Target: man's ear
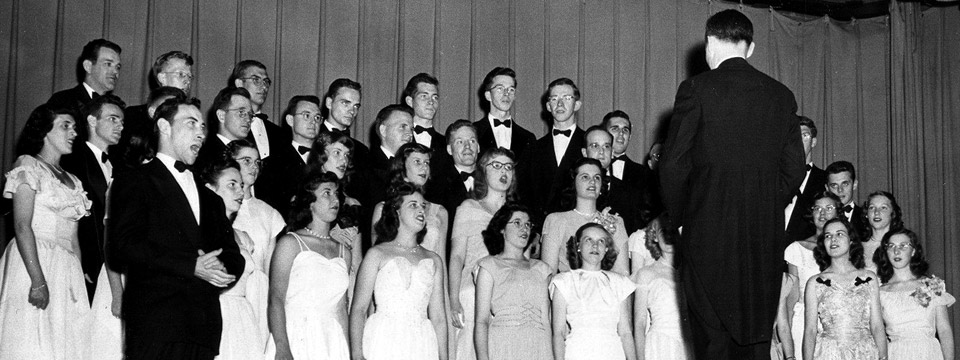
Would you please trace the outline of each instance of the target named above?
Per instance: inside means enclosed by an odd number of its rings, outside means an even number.
[[[579,110],[582,105],[582,101],[578,100],[576,100],[574,106],[574,112],[580,111]]]
[[[87,74],[91,73],[93,64],[93,62],[89,60],[83,60],[82,62],[82,66],[85,71]]]
[[[171,126],[170,122],[163,118],[159,118],[157,122],[157,127],[161,135],[169,135],[171,131]]]
[[[447,146],[446,144],[446,150],[448,154],[452,156],[453,151],[452,146],[448,144]]]
[[[817,139],[815,138],[811,138],[811,148],[815,148],[817,144]]]
[[[97,119],[96,117],[91,114],[87,116],[87,128],[92,130],[96,127]],[[88,133],[93,134],[93,130]]]
[[[225,118],[226,112],[223,110],[218,109],[215,113],[218,120],[221,124],[224,123],[225,123]]]
[[[747,46],[746,58],[750,58],[752,55],[755,49],[755,44],[756,43],[752,42]]]
[[[292,129],[294,127],[293,123],[294,117],[295,116],[287,114],[284,119],[287,125]]]
[[[242,88],[243,86],[243,80],[242,80],[238,78],[234,80],[234,86],[237,88]]]
[[[408,96],[407,95],[404,99],[405,103],[410,107],[413,108],[413,104],[412,97]]]
[[[587,154],[587,152],[585,148],[582,148],[581,151],[582,155],[584,158],[588,157]]]

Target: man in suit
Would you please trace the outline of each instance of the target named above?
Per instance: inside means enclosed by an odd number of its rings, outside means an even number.
[[[196,181],[189,165],[193,164],[205,137],[204,121],[195,98],[175,97],[164,102],[157,110],[158,153],[152,161],[136,169],[120,174],[112,184],[108,244],[108,265],[126,273],[126,284],[123,294],[122,312],[126,359],[213,359],[218,353],[222,327],[219,299],[219,292],[234,282],[243,273],[244,263],[220,197]]]
[[[531,216],[541,221],[550,213],[564,210],[560,204],[561,192],[573,184],[569,171],[573,163],[583,157],[581,149],[584,148],[584,132],[576,124],[575,113],[581,108],[580,94],[579,90],[573,81],[567,78],[561,78],[551,82],[548,87],[548,97],[545,106],[552,116],[552,130],[531,145],[520,158],[518,173],[520,199],[531,209]]]
[[[282,215],[287,216],[291,199],[295,195],[296,188],[303,176],[313,143],[318,134],[321,119],[319,98],[312,95],[299,95],[291,98],[283,114],[285,128],[289,129],[291,141],[284,145],[276,147],[274,155],[269,159],[265,161],[261,176],[262,182],[258,179],[258,192],[263,200],[279,211]]]
[[[643,166],[629,158],[626,154],[632,133],[632,126],[629,115],[619,109],[608,113],[604,116],[601,124],[614,138],[612,145],[612,156],[613,160],[610,175],[635,187],[640,188],[642,183],[646,180],[645,176],[647,175]]]
[[[267,73],[266,66],[257,60],[242,60],[235,66],[228,80],[228,86],[246,89],[249,93],[251,109],[255,116],[251,120],[250,130],[247,138],[256,144],[262,160],[265,160],[272,155],[274,147],[283,147],[289,140],[288,135],[276,124],[270,120],[268,115],[261,111],[267,98],[272,82]]]
[[[105,39],[96,39],[87,43],[84,47],[79,58],[78,77],[82,79],[78,85],[72,88],[60,91],[52,95],[46,103],[56,108],[70,109],[77,118],[83,113],[83,107],[93,99],[111,92],[115,89],[121,65],[120,46]]]
[[[104,257],[104,216],[106,192],[113,179],[113,166],[109,152],[111,146],[117,144],[124,126],[123,101],[110,93],[99,97],[87,104],[84,116],[78,120],[79,139],[84,141],[77,141],[71,154],[64,155],[61,161],[63,169],[78,177],[92,203],[89,216],[80,219],[78,226],[78,239],[81,255],[81,264],[86,280],[88,299],[92,303]]]
[[[476,163],[479,157],[479,147],[475,128],[469,120],[461,119],[447,127],[445,134],[447,141],[445,152],[452,160],[440,166],[432,175],[432,182],[427,190],[431,202],[439,203],[445,207],[449,214],[455,214],[457,207],[472,194],[475,177]]]
[[[826,172],[815,165],[812,160],[812,150],[817,146],[817,129],[815,124],[810,118],[803,116],[798,116],[806,166],[806,171],[804,179],[789,205],[785,208],[785,212],[787,239],[787,243],[808,238],[816,233],[816,228],[808,216],[810,209],[814,204],[814,196],[823,190],[827,180]]]
[[[196,163],[198,168],[202,168],[208,164],[218,161],[223,158],[228,144],[232,141],[247,138],[250,132],[251,120],[253,114],[249,94],[245,88],[227,87],[220,91],[214,99],[207,117],[210,125],[208,131],[216,135],[212,139],[208,138],[204,143],[199,153]]]
[[[868,226],[863,207],[858,205],[856,199],[856,193],[858,186],[855,167],[851,162],[841,160],[831,163],[825,170],[827,178],[826,182],[825,189],[839,197],[843,206],[838,212],[838,216],[842,217],[850,222],[862,237],[866,232]]]
[[[696,357],[700,359],[769,359],[770,340],[778,302],[783,271],[784,227],[783,210],[803,179],[803,151],[796,116],[797,105],[793,94],[787,87],[750,66],[746,60],[754,51],[752,24],[746,16],[736,10],[725,10],[712,15],[706,23],[706,60],[711,70],[684,81],[679,87],[660,169],[664,205],[675,226],[682,226],[682,238],[677,247],[681,258],[680,281],[688,306]]]
[[[373,125],[380,141],[380,146],[370,150],[370,158],[368,162],[373,178],[369,189],[373,196],[371,204],[375,204],[385,198],[386,190],[390,184],[390,164],[400,147],[405,144],[413,141],[413,122],[414,110],[407,106],[402,104],[387,105],[377,113],[377,117]]]
[[[170,51],[157,57],[152,67],[149,82],[151,90],[147,103],[128,107],[124,110],[125,124],[124,130],[121,136],[121,140],[116,147],[115,153],[119,154],[126,153],[130,144],[129,139],[135,136],[139,139],[152,137],[153,131],[153,123],[152,114],[147,110],[156,98],[155,92],[170,93],[170,89],[158,90],[167,87],[179,89],[186,95],[190,92],[193,76],[192,70],[193,58],[187,53],[180,51]]]
[[[620,215],[623,219],[628,236],[646,224],[641,217],[642,198],[638,189],[615,177],[607,175],[610,171],[612,163],[613,137],[603,125],[595,125],[585,130],[584,143],[581,150],[583,157],[591,158],[599,161],[603,168],[606,185],[601,193],[602,197],[598,207],[600,210],[607,206],[611,207],[612,212]]]
[[[409,80],[403,92],[401,101],[413,109],[414,141],[428,147],[434,152],[430,163],[438,163],[439,158],[447,156],[445,150],[446,143],[444,136],[437,132],[434,127],[435,114],[439,111],[440,101],[438,91],[439,81],[431,75],[424,73],[419,73]]]
[[[482,101],[481,106],[487,113],[484,118],[474,122],[480,146],[480,154],[492,148],[502,147],[513,151],[517,159],[525,152],[526,148],[536,140],[535,136],[517,123],[513,118],[511,110],[515,100],[517,83],[515,71],[510,68],[496,67],[486,75],[480,88]]]

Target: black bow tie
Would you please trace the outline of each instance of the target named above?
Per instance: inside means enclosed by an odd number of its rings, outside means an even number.
[[[329,132],[336,134],[344,133],[349,135],[349,128],[343,129],[335,128],[331,127],[330,129],[329,127]]]
[[[93,91],[91,96],[91,100],[95,100],[99,98],[101,95],[95,91]]]
[[[253,116],[261,119],[264,121],[268,121],[269,119],[268,115],[267,115],[263,113],[257,113],[259,114],[254,114]]]
[[[843,207],[842,210],[844,213],[849,212],[853,210],[853,206],[851,205],[847,205]]]
[[[619,155],[621,156],[616,156],[612,158],[612,162],[621,161],[625,161],[626,157],[625,155]]]
[[[190,166],[179,160],[174,162],[174,167],[178,172],[182,173],[185,171],[190,170]]]
[[[305,154],[310,151],[311,151],[311,149],[310,147],[302,146],[298,146],[297,150],[301,155]]]
[[[511,128],[512,124],[512,122],[510,119],[502,120],[494,118],[493,120],[494,124],[495,127],[499,126],[503,126],[509,128]]]
[[[552,135],[555,136],[559,135],[563,135],[567,137],[570,137],[572,133],[572,129],[564,130],[553,129],[552,131]]]
[[[473,177],[473,173],[471,172],[460,171],[459,173],[461,181],[465,183],[468,179]]]
[[[812,170],[812,165],[808,164],[805,167],[806,171],[808,172]]]
[[[109,162],[109,158],[107,153],[103,152],[102,151],[100,158],[101,162],[105,164]]]
[[[420,134],[433,128],[428,128],[418,125],[417,124],[414,128],[414,132],[417,134]]]

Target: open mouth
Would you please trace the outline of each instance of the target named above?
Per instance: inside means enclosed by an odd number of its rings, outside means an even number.
[[[833,244],[829,246],[829,249],[835,249],[839,248],[839,245],[837,245]]]
[[[597,188],[596,186],[588,186],[587,189],[587,191],[592,192],[596,192]]]
[[[899,263],[897,262],[901,262],[903,259],[900,257],[897,257],[893,258],[893,261]]]
[[[339,204],[335,205],[333,205],[329,208],[332,210],[339,210]]]
[[[346,169],[346,165],[341,165],[336,167],[337,170],[342,173],[345,173]]]
[[[878,223],[882,221],[882,218],[879,217],[876,217],[872,218],[872,220],[873,222],[877,222]]]
[[[199,148],[200,150],[201,146],[202,145],[196,144],[190,146],[189,150],[195,154],[195,155],[199,153]]]
[[[415,217],[417,221],[422,223],[423,222],[425,221],[425,216],[424,214],[420,214]]]
[[[505,175],[503,175],[498,179],[500,183],[505,185],[508,184],[508,177]]]
[[[594,255],[600,255],[598,251],[594,250],[593,250],[589,252],[589,254]]]

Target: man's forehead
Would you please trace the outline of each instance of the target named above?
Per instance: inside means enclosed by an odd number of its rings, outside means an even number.
[[[586,135],[586,142],[589,144],[597,143],[602,144],[608,144],[612,142],[612,135],[606,131],[594,130]]]
[[[267,77],[267,74],[266,69],[258,67],[259,66],[250,66],[243,70],[244,77],[247,77],[255,75],[262,77]]]
[[[499,75],[494,77],[492,81],[493,85],[494,86],[499,85],[514,86],[515,82],[514,78],[507,75]]]
[[[452,133],[452,137],[456,139],[468,139],[477,137],[476,133],[473,128],[468,126],[464,126],[456,130]]]
[[[612,117],[609,121],[609,127],[614,127],[629,128],[630,126],[630,122],[625,119],[621,117]]]
[[[416,92],[419,93],[426,93],[431,94],[436,93],[438,92],[438,88],[434,85],[429,83],[423,82],[421,82],[417,84],[417,88]]]
[[[828,181],[831,183],[837,183],[841,182],[848,181],[851,179],[850,173],[847,171],[843,171],[841,172],[832,174],[828,174]]]

